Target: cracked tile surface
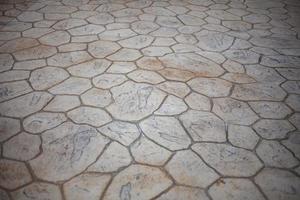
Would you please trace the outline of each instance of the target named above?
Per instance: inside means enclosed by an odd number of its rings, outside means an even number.
[[[66,0],[2,0],[0,4],[0,200],[74,200],[79,199],[100,200],[146,200],[150,199],[171,200],[199,199],[208,200],[296,200],[300,199],[300,6],[299,0]]]

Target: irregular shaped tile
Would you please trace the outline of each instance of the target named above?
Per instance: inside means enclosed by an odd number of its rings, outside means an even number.
[[[219,116],[227,123],[232,124],[249,125],[259,119],[259,118],[250,108],[246,103],[229,98],[220,98],[212,100],[214,104],[213,107],[213,112],[217,114]]]
[[[96,129],[86,125],[76,125],[70,122],[67,122],[59,126],[42,134],[43,148],[43,153],[36,158],[30,161],[30,164],[36,176],[44,180],[57,181],[68,179],[81,172],[88,166],[95,161],[108,142],[108,140],[102,136]]]
[[[1,189],[0,190],[0,198],[3,200],[10,200],[10,199],[7,192],[5,190]]]
[[[273,67],[285,67],[282,69],[279,69],[280,74],[282,70],[284,75],[286,73],[289,77],[289,75],[299,80],[297,76],[296,75],[292,73],[291,74],[284,72],[288,70],[298,72],[298,76],[300,74],[299,70],[295,69],[283,69],[285,68],[291,67],[291,68],[299,66],[300,62],[300,60],[298,57],[292,56],[284,56],[278,55],[274,56],[263,56],[262,59],[261,64],[266,66]]]
[[[136,162],[147,164],[154,165],[163,165],[168,159],[172,154],[169,150],[163,148],[145,137],[141,137],[140,139],[133,144],[130,148],[130,150]]]
[[[0,54],[0,72],[1,72],[11,69],[13,64],[14,64],[14,62],[13,57],[9,54]]]
[[[254,37],[250,39],[250,41],[251,43],[257,46],[269,48],[275,48],[273,49],[280,48],[299,48],[300,44],[300,41],[298,40],[293,39],[289,39],[274,37],[267,37],[269,38],[261,37]]]
[[[179,119],[182,121],[184,126],[189,133],[195,142],[196,141],[204,141],[221,142],[225,142],[226,140],[226,136],[225,129],[226,131],[225,123],[220,119],[213,114],[208,112],[203,112],[199,111],[189,110],[189,111],[181,115]]]
[[[300,95],[290,94],[292,95],[289,95],[287,99],[285,101],[291,108],[297,112],[299,112],[300,110]]]
[[[227,144],[205,143],[197,143],[192,146],[192,149],[203,158],[204,161],[220,173],[226,176],[233,176],[246,177],[254,175],[263,166],[259,159],[255,155],[255,154],[250,151],[239,148],[237,148]]]
[[[271,82],[276,83],[280,83],[285,81],[285,79],[277,73],[274,69],[267,67],[266,67],[259,65],[245,65],[247,74],[255,79],[260,82],[265,83],[269,83]]]
[[[80,102],[79,97],[75,96],[63,95],[56,95],[44,109],[46,111],[60,112],[64,112],[74,108],[80,105]]]
[[[241,100],[264,100],[269,101],[267,100],[276,101],[281,101],[286,95],[286,93],[277,85],[269,83],[252,83],[250,84],[244,84],[236,85],[236,86],[233,91],[231,96],[234,98]]]
[[[20,39],[11,40],[2,45],[1,44],[0,51],[2,53],[11,53],[25,49],[27,49],[33,47],[40,45],[39,44],[37,40],[29,38],[18,38]]]
[[[157,84],[163,82],[164,80],[164,78],[160,76],[160,75],[155,72],[144,70],[136,70],[128,74],[128,77],[133,80],[137,82],[141,82],[153,84]]]
[[[30,92],[32,91],[32,89],[29,84],[25,81],[17,81],[13,82],[0,84],[0,102],[1,102],[17,97]]]
[[[40,147],[41,141],[39,137],[40,136],[31,135],[24,132],[21,133],[13,137],[3,144],[3,155],[8,158],[14,159],[22,161],[26,161],[31,159],[35,157],[40,151]]]
[[[109,15],[111,14],[105,13],[99,13],[99,14],[92,16],[88,18],[87,17],[87,21],[93,24],[98,24],[103,25],[108,24],[114,22],[114,20],[113,16]]]
[[[197,26],[201,26],[201,25],[205,24],[205,21],[199,17],[188,15],[179,15],[178,18],[186,25]]]
[[[170,80],[178,81],[182,81],[184,82],[189,80],[195,76],[194,73],[193,73],[189,71],[180,70],[173,68],[166,68],[159,71],[158,72],[167,79]]]
[[[58,46],[69,42],[70,40],[70,36],[67,32],[63,31],[57,31],[50,33],[46,35],[45,35],[38,40],[43,44],[53,46]]]
[[[211,97],[223,97],[228,95],[231,89],[232,85],[230,82],[221,79],[215,78],[197,78],[190,80],[188,83],[191,88],[197,92],[205,95]]]
[[[242,199],[253,200],[265,200],[264,196],[261,193],[257,188],[250,180],[246,179],[223,178],[216,183],[210,187],[209,191],[208,191],[211,197],[215,200],[238,200]]]
[[[145,13],[151,14],[154,15],[171,16],[175,16],[175,13],[167,9],[161,7],[155,6],[151,6],[153,7],[150,7],[143,9]]]
[[[244,148],[251,150],[254,149],[259,140],[259,138],[255,132],[249,127],[245,126],[233,125],[229,125],[228,128],[228,139],[232,145],[239,147]]]
[[[183,150],[185,151],[180,151],[176,153],[174,157],[167,163],[166,168],[166,169],[175,180],[180,184],[188,185],[191,186],[204,188],[208,186],[212,183],[219,178],[219,176],[214,170],[209,167],[194,153],[190,150]]]
[[[97,76],[92,80],[94,85],[99,88],[106,89],[108,89],[112,87],[120,85],[126,81],[127,79],[125,75],[115,74],[103,74],[98,76]]]
[[[67,67],[69,66],[78,64],[91,59],[92,58],[87,52],[83,51],[75,51],[73,52],[59,53],[47,59],[48,64],[54,66],[63,67]]]
[[[181,98],[184,98],[190,91],[190,89],[185,83],[172,81],[166,81],[166,82],[159,84],[157,87],[162,90],[168,93],[172,94]]]
[[[71,13],[76,11],[77,10],[76,7],[69,6],[55,5],[47,5],[47,6],[41,9],[40,11],[43,13]]]
[[[133,23],[132,24],[132,30],[133,30],[139,34],[147,34],[153,31],[154,31],[160,27],[156,24],[152,22],[146,21],[138,21]]]
[[[18,70],[9,70],[11,71],[7,71],[0,74],[0,83],[3,82],[8,82],[12,81],[23,80],[29,78],[30,73],[28,71]]]
[[[118,42],[122,47],[138,49],[140,49],[150,45],[153,40],[153,37],[144,35],[138,35],[140,36],[135,36],[128,39],[122,40]]]
[[[161,200],[171,200],[169,199],[176,200],[188,199],[191,200],[199,200],[199,199],[203,200],[207,200],[209,199],[205,193],[204,190],[195,188],[191,188],[183,186],[174,186],[173,188],[156,199]]]
[[[35,90],[44,90],[49,88],[55,85],[60,82],[61,82],[69,77],[69,74],[63,69],[55,67],[45,67],[43,68],[34,70],[31,74],[30,78],[29,80],[32,86]]]
[[[294,167],[299,164],[299,162],[293,155],[290,151],[289,151],[277,141],[272,141],[262,140],[258,147],[257,147],[256,151],[258,155],[264,163],[266,167],[290,168]]]
[[[99,58],[103,58],[115,52],[120,49],[120,46],[118,44],[108,41],[95,41],[97,42],[90,43],[88,46],[88,50],[94,57]]]
[[[59,30],[66,30],[76,27],[82,26],[87,24],[87,22],[85,20],[81,19],[69,18],[71,19],[67,19],[57,22],[53,27],[54,29]]]
[[[178,27],[182,25],[181,21],[176,18],[177,17],[165,16],[158,16],[156,19],[156,23],[164,27],[169,27],[174,28]]]
[[[292,113],[291,109],[284,104],[285,103],[277,102],[260,101],[258,102],[249,102],[250,105],[253,110],[261,117],[265,118],[282,119],[286,117],[288,115]]]
[[[140,52],[138,50],[132,49],[123,48],[114,54],[108,57],[110,59],[114,61],[134,61],[141,57],[142,56]]]
[[[95,88],[92,88],[92,89],[88,91],[82,95],[81,94],[81,99],[83,103],[83,104],[88,105],[99,107],[104,107],[108,105],[112,102],[112,98],[110,93],[108,90],[104,90]]]
[[[283,200],[288,199],[293,200],[297,200],[299,196],[300,192],[300,178],[288,171],[286,171],[279,169],[273,169],[267,168],[262,171],[255,177],[255,181],[261,188],[268,198],[274,200]]]
[[[106,175],[95,173],[87,173],[76,177],[72,179],[68,182],[63,185],[65,195],[67,200],[78,200],[87,198],[90,200],[99,200],[102,195],[105,189],[111,178],[111,176],[110,175]]]
[[[69,33],[74,36],[87,35],[91,35],[98,34],[104,31],[106,29],[103,26],[91,24],[89,24],[87,25],[75,28],[69,30]]]
[[[62,200],[62,195],[60,191],[59,187],[53,184],[41,182],[35,182],[31,184],[15,191],[11,193],[13,199],[18,199],[27,200],[38,199],[45,200],[43,199],[54,200]]]
[[[0,180],[0,186],[4,188],[12,190],[31,182],[32,179],[30,174],[25,164],[21,162],[17,161],[13,161],[5,159],[1,159],[0,162],[0,169],[1,173]]]
[[[141,58],[136,62],[139,67],[143,69],[152,70],[159,70],[164,68],[162,64],[157,58],[153,57],[146,57],[144,56]]]
[[[249,75],[242,73],[227,73],[222,76],[222,79],[224,79],[231,82],[238,83],[252,83],[256,82],[255,79],[251,78]]]
[[[28,117],[23,120],[23,126],[24,128],[27,132],[35,134],[40,133],[46,130],[48,130],[57,126],[61,124],[65,121],[67,120],[67,119],[64,114],[59,113],[43,112],[38,112],[40,113],[36,113]]]
[[[115,101],[110,105],[108,106],[107,110],[116,118],[122,120],[138,120],[150,115],[153,111],[157,109],[163,100],[166,95],[161,91],[150,85],[141,83],[136,83],[129,81],[119,86],[115,87],[111,89],[112,94]]]
[[[130,62],[114,62],[109,68],[107,71],[109,73],[124,73],[124,74],[132,71],[136,69],[137,68],[135,64]]]
[[[211,109],[211,104],[209,98],[206,97],[206,96],[198,94],[199,93],[192,92],[185,98],[185,102],[187,103],[189,107],[195,110],[199,110],[208,111]]]
[[[210,10],[205,12],[212,17],[223,20],[240,20],[241,18],[226,11],[222,10]]]
[[[159,115],[175,115],[180,114],[188,109],[187,105],[185,104],[183,100],[175,96],[171,95],[169,95],[165,100],[161,106],[154,114]]]
[[[58,47],[59,52],[65,52],[80,51],[85,50],[87,46],[87,44],[83,43],[79,43],[71,42],[66,44],[65,44]]]
[[[70,77],[70,78],[59,84],[51,88],[49,91],[54,94],[66,94],[75,95],[79,95],[86,91],[93,86],[92,85],[90,81],[90,80],[82,78],[72,77]]]
[[[140,165],[131,165],[131,166],[122,171],[118,174],[114,178],[107,190],[103,198],[103,199],[108,200],[112,200],[120,198],[121,199],[129,199],[127,198],[143,200],[150,199],[156,196],[168,188],[172,183],[172,182],[160,169],[152,167]]]
[[[46,66],[46,64],[45,60],[41,60],[43,59],[39,60],[32,60],[17,62],[14,64],[14,69],[27,70],[32,70],[42,67]]]
[[[142,130],[148,137],[156,142],[161,145],[171,150],[175,150],[184,149],[188,147],[190,145],[191,141],[189,137],[177,119],[173,117],[152,116],[140,122],[140,126]]]
[[[10,118],[2,117],[0,117],[0,140],[1,142],[4,141],[12,136],[16,134],[20,131],[20,124],[19,120]]]
[[[281,86],[286,92],[291,93],[300,94],[300,81],[286,81],[286,82],[281,85]]]
[[[103,59],[94,59],[94,60],[83,63],[69,67],[68,70],[72,75],[77,76],[88,78],[89,78],[93,77],[102,73],[110,66],[111,62]]]
[[[109,172],[113,172],[118,170],[127,166],[131,163],[132,159],[130,155],[128,150],[123,146],[117,142],[112,142],[106,149],[97,161],[90,166],[87,170],[87,171],[94,172],[104,172],[102,173]]]
[[[117,141],[126,146],[128,146],[140,136],[140,132],[135,124],[130,123],[126,122],[118,121],[114,121],[100,128],[98,128],[98,131],[110,138]]]
[[[51,100],[53,96],[50,94],[46,92],[34,92],[27,94],[5,102],[0,104],[0,111],[1,115],[4,115],[14,117],[24,117],[40,110]]]
[[[146,56],[163,56],[169,53],[172,53],[172,50],[168,47],[162,47],[151,46],[144,48],[142,51],[142,53]]]
[[[112,41],[116,41],[124,39],[137,35],[137,34],[130,29],[119,29],[115,30],[107,30],[104,32],[98,35],[100,39],[105,40]]]
[[[286,137],[288,132],[290,132],[294,130],[294,127],[286,120],[274,120],[262,119],[253,125],[253,127],[257,133],[261,136],[266,139],[281,139]]]
[[[259,62],[259,54],[253,52],[248,50],[228,50],[223,53],[224,56],[230,59],[240,63],[243,64],[255,64]]]
[[[110,122],[112,120],[110,116],[107,113],[107,112],[99,108],[88,107],[86,106],[81,106],[67,113],[67,116],[76,123],[81,124],[86,124],[91,125],[97,127],[99,127],[105,124]]]
[[[186,53],[178,54],[180,53],[176,54],[170,54],[160,58],[163,64],[167,67],[174,68],[191,71],[195,73],[195,75],[210,77],[215,77],[221,75],[224,71],[220,66],[213,62],[203,57],[193,53]]]
[[[211,51],[216,51],[220,52],[225,50],[229,48],[233,43],[234,38],[223,33],[222,33],[211,31],[204,30],[196,34],[196,38],[197,36],[199,43],[198,41],[197,46],[204,50]]]
[[[299,146],[300,142],[300,136],[299,132],[294,132],[296,133],[291,134],[288,139],[282,141],[281,143],[291,151],[292,151],[299,160],[300,157],[300,150]]]
[[[42,37],[42,36],[47,34],[53,32],[54,30],[50,28],[41,28],[35,27],[37,28],[32,28],[27,30],[22,33],[23,37],[34,38],[38,38]]]

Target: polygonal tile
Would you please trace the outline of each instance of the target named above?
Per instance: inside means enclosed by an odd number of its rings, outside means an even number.
[[[59,84],[51,88],[49,91],[54,94],[66,94],[75,95],[79,95],[86,91],[92,87],[90,80],[82,78],[72,77],[70,77],[70,78]]]
[[[261,101],[257,102],[249,102],[249,103],[252,108],[257,114],[264,118],[282,119],[284,118],[292,112],[290,108],[288,107],[283,103],[279,102],[274,102]]]
[[[110,93],[108,90],[104,90],[95,88],[92,88],[92,89],[86,92],[82,95],[81,94],[81,99],[83,103],[83,104],[93,106],[100,107],[104,107],[108,105],[112,102],[112,98]]]
[[[29,84],[25,81],[14,81],[16,82],[12,82],[0,84],[0,102],[1,102],[17,97],[30,92],[32,91],[32,89]]]
[[[160,27],[156,24],[152,22],[146,21],[138,21],[133,23],[132,24],[132,29],[136,32],[140,34],[147,34],[159,28]]]
[[[196,38],[197,36],[199,43],[198,41],[197,46],[204,50],[211,51],[218,51],[220,52],[225,50],[229,48],[233,43],[234,38],[223,33],[222,33],[217,32],[204,30],[196,34]]]
[[[73,65],[78,64],[91,59],[92,57],[85,51],[73,51],[75,52],[58,53],[55,55],[47,59],[48,64],[54,66],[63,67],[67,67]]]
[[[38,59],[47,58],[55,54],[57,51],[55,47],[47,46],[43,45],[39,45],[41,46],[38,46],[23,50],[13,53],[17,60],[25,60]]]
[[[87,25],[75,28],[68,30],[70,34],[74,36],[87,35],[91,35],[98,34],[104,31],[105,29],[104,27],[100,25],[89,24]]]
[[[140,52],[138,50],[132,49],[122,48],[122,49],[115,53],[116,54],[111,55],[108,57],[110,60],[117,61],[134,61],[141,57],[142,56]]]
[[[99,58],[103,58],[115,52],[120,49],[120,46],[117,44],[112,42],[106,41],[95,41],[97,42],[90,43],[88,46],[88,50],[94,57]]]
[[[16,134],[20,131],[20,124],[19,120],[10,118],[2,117],[0,117],[0,142],[4,141],[12,136]]]
[[[126,81],[127,79],[128,78],[124,75],[118,74],[104,74],[97,76],[92,79],[93,83],[96,87],[104,89],[108,89],[112,87],[120,85]]]
[[[289,95],[287,99],[285,101],[291,108],[297,112],[299,112],[300,110],[300,95],[290,94],[292,95]]]
[[[102,73],[110,66],[111,62],[103,59],[94,59],[94,60],[83,63],[69,67],[68,70],[72,75],[88,78],[89,78],[93,77]]]
[[[108,24],[114,22],[114,20],[113,16],[107,13],[100,13],[97,15],[92,16],[88,18],[87,17],[87,21],[93,24],[98,24],[103,25]]]
[[[208,200],[208,198],[204,191],[205,190],[200,189],[187,187],[183,186],[174,186],[173,188],[156,199],[159,200],[171,200],[169,199],[176,200],[188,199],[191,200],[200,200],[198,199],[204,200]]]
[[[210,100],[206,96],[198,94],[199,93],[192,92],[185,98],[185,102],[187,103],[189,107],[195,110],[209,111],[211,108],[211,104]]]
[[[60,112],[64,112],[76,107],[80,105],[80,102],[79,97],[75,96],[63,95],[56,95],[44,109],[46,111]]]
[[[0,72],[5,71],[11,69],[11,68],[14,63],[13,57],[9,54],[0,54]]]
[[[67,19],[57,22],[53,27],[54,29],[59,30],[66,30],[76,27],[82,26],[87,24],[88,23],[84,20],[80,19],[69,18],[71,19]]]
[[[165,79],[158,74],[158,73],[150,71],[144,70],[136,70],[128,74],[128,77],[133,80],[137,82],[141,82],[153,84],[157,84],[163,82],[164,80]]]
[[[185,104],[183,100],[175,96],[171,95],[169,95],[165,100],[160,107],[154,114],[159,115],[175,115],[180,114],[188,109],[187,105]]]
[[[57,31],[50,33],[46,35],[45,35],[38,40],[43,44],[53,46],[58,46],[69,42],[70,40],[70,36],[67,32],[63,31]]]
[[[259,140],[259,138],[255,132],[254,131],[254,130],[249,127],[245,126],[233,125],[229,125],[228,130],[228,139],[232,145],[243,148],[250,149],[250,150],[254,149]]]
[[[190,89],[185,83],[172,81],[167,81],[158,85],[157,87],[162,90],[168,93],[172,94],[181,98],[185,97],[190,91]]]
[[[259,59],[259,54],[253,52],[248,50],[228,50],[224,52],[224,56],[225,56],[230,59],[240,63],[243,64],[254,64],[258,63]]]
[[[140,49],[150,45],[153,40],[153,37],[145,35],[138,35],[140,36],[135,36],[131,38],[119,41],[118,43],[123,47],[129,48]]]

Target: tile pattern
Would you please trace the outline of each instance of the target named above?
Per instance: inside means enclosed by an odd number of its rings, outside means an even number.
[[[93,200],[140,200],[149,199],[172,200],[194,199],[215,200],[225,199],[272,200],[298,200],[300,195],[300,4],[298,0],[69,0],[2,0],[0,6],[0,200],[29,200],[37,199],[66,200],[86,199]]]

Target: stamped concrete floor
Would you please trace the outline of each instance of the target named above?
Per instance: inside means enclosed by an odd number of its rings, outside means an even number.
[[[300,195],[300,32],[300,0],[172,0],[168,1],[96,0],[2,0],[0,7],[0,158],[0,200],[146,200],[150,199],[169,200],[300,200]]]

